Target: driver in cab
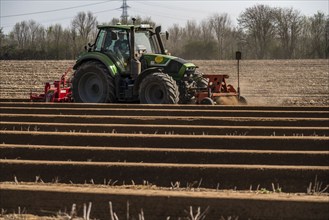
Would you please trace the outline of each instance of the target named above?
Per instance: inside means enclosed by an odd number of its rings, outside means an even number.
[[[115,42],[114,46],[114,50],[117,54],[118,52],[126,61],[129,57],[129,44],[127,38],[127,34],[124,32],[119,32],[118,35],[119,39]]]

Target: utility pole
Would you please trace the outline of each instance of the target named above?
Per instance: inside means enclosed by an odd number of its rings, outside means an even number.
[[[121,19],[123,23],[123,24],[127,24],[128,22],[128,14],[127,10],[129,7],[127,4],[127,0],[123,0],[123,3],[121,7],[119,8],[122,8],[122,12]]]

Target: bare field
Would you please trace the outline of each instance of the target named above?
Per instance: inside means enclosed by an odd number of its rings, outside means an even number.
[[[329,162],[328,157],[329,137],[329,106],[251,106],[165,105],[118,104],[56,103],[12,102],[1,101],[0,106],[0,209],[13,213],[20,207],[25,209],[28,213],[42,216],[69,209],[75,203],[80,214],[82,210],[82,204],[92,202],[93,206],[91,216],[98,219],[109,219],[108,201],[111,201],[119,219],[126,219],[128,202],[132,220],[142,208],[147,220],[169,219],[184,219],[192,206],[195,214],[198,207],[206,213],[206,219],[228,219],[233,216],[243,219],[328,219]]]
[[[329,60],[242,60],[240,63],[240,85],[242,95],[246,97],[250,105],[300,105],[304,106],[311,105],[329,105]],[[73,65],[75,61],[36,61],[32,60],[24,61],[5,61],[1,60],[0,98],[29,98],[29,94],[31,90],[42,92],[44,82],[58,80],[62,74],[68,67]],[[227,61],[216,61],[194,60],[193,62],[199,66],[200,71],[207,73],[227,74],[231,77],[227,81],[237,87],[237,69],[235,60]]]
[[[195,214],[198,208],[205,212],[207,219],[329,219],[329,150],[329,79],[328,60],[283,60],[279,61],[241,61],[241,91],[251,105],[234,106],[109,104],[13,102],[0,100],[0,209],[14,214],[19,206],[28,213],[42,216],[55,214],[60,210],[66,212],[76,203],[79,216],[83,210],[82,204],[93,203],[91,217],[98,219],[109,219],[109,201],[113,202],[113,209],[121,219],[135,219],[143,208],[146,220],[171,219],[198,219],[185,217]],[[42,92],[44,82],[58,80],[61,75],[75,61],[1,61],[0,98],[28,98],[31,89]],[[204,73],[228,74],[232,85],[237,85],[235,61],[199,61],[194,61]],[[129,208],[131,216],[126,217]]]

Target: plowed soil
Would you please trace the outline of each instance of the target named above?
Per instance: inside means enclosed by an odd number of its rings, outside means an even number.
[[[248,100],[249,104],[258,105],[329,105],[329,64],[328,60],[242,60],[240,70],[241,75],[240,80],[241,93]],[[44,87],[44,82],[58,80],[67,68],[73,65],[75,61],[6,61],[0,60],[1,75],[0,86],[1,89],[0,98],[28,98],[31,90],[42,92]],[[206,74],[228,74],[230,77],[227,82],[237,87],[237,74],[236,61],[211,61],[195,60],[194,63],[199,66],[200,71]]]
[[[136,218],[142,208],[146,219],[177,219],[189,216],[191,206],[195,214],[198,207],[206,213],[206,219],[227,219],[237,216],[242,219],[328,219],[329,198],[328,194],[329,180],[329,107],[325,106],[310,107],[246,106],[143,105],[101,104],[70,104],[15,102],[0,102],[0,170],[0,199],[1,208],[14,211],[19,207],[25,207],[29,213],[40,215],[70,210],[72,203],[76,204],[81,216],[84,203],[92,202],[93,206],[91,217],[109,220],[108,202],[111,201],[119,219],[127,219],[127,203],[129,207],[130,220]]]
[[[44,82],[58,80],[67,67],[73,65],[75,61],[0,61],[0,209],[15,214],[19,207],[34,215],[56,215],[59,210],[70,214],[72,204],[76,204],[78,216],[83,216],[83,205],[92,202],[91,218],[110,219],[109,200],[120,219],[136,219],[143,212],[146,220],[173,219],[191,219],[191,208],[194,216],[199,208],[206,216],[205,220],[233,219],[329,219],[329,60],[280,60],[246,61],[242,60],[240,71],[241,94],[248,100],[248,106],[153,105],[119,104],[35,103],[26,102],[31,90],[42,93]],[[197,61],[196,63],[204,73],[230,74],[229,83],[237,87],[236,61]]]

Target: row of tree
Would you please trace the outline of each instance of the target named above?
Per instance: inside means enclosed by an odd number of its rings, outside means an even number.
[[[329,57],[329,15],[319,12],[310,17],[304,16],[298,11],[291,8],[274,8],[264,5],[257,5],[244,10],[237,20],[238,26],[234,27],[228,14],[215,14],[204,20],[198,24],[194,21],[188,21],[184,28],[174,25],[169,30],[171,39],[168,45],[169,49],[175,54],[191,59],[233,59],[234,51],[238,50],[242,51],[245,59],[298,59],[305,58],[309,59]]]
[[[243,51],[243,59],[276,59],[329,58],[329,15],[319,12],[310,17],[304,16],[298,11],[291,8],[275,8],[265,5],[256,5],[244,10],[237,20],[239,25],[233,26],[229,14],[215,14],[199,23],[189,20],[183,28],[176,24],[168,29],[171,38],[165,43],[169,51],[174,55],[190,59],[232,59],[236,50]],[[46,27],[32,20],[16,23],[9,35],[4,35],[0,28],[0,59],[75,59],[78,54],[83,51],[84,46],[89,42],[93,42],[97,32],[98,19],[90,12],[80,12],[74,17],[69,28],[64,28],[59,24]],[[138,16],[137,23],[149,23],[155,25],[151,18],[142,18]],[[114,18],[108,24],[118,24],[119,19]]]

